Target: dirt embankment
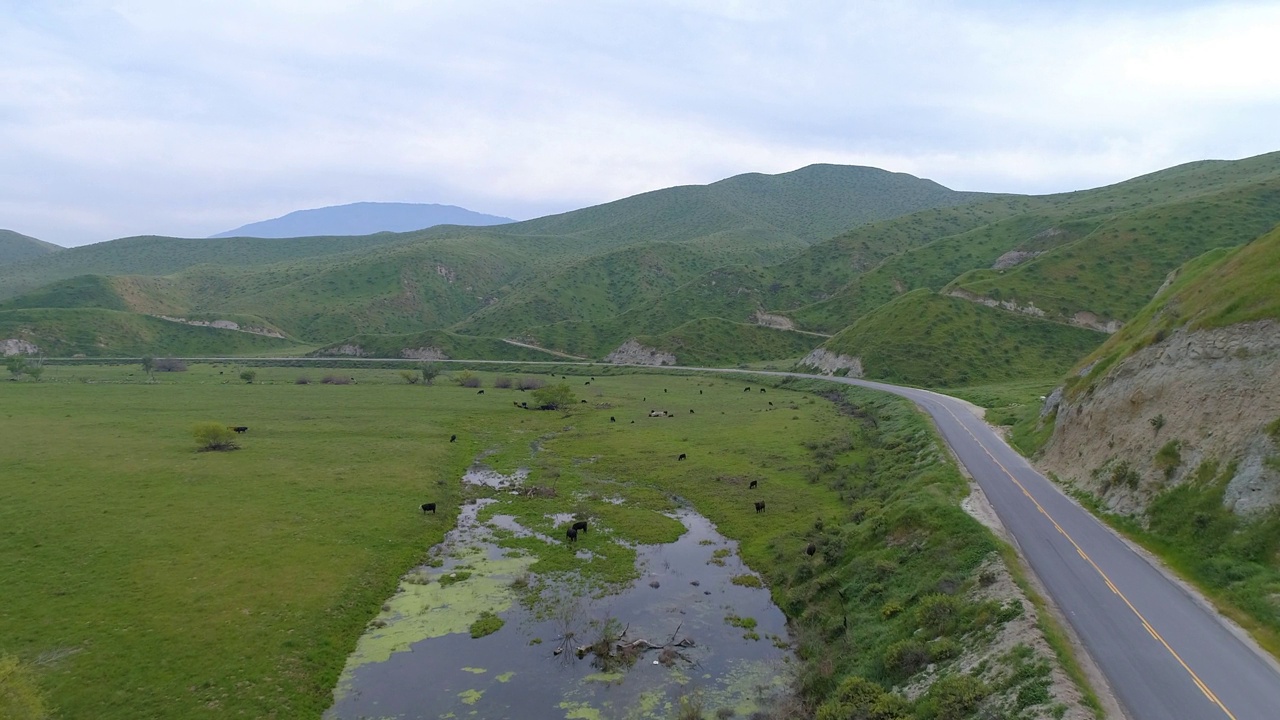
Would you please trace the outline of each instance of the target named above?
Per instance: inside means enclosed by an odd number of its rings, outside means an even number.
[[[1208,330],[1179,331],[1121,361],[1088,389],[1060,401],[1054,431],[1039,463],[1042,468],[1103,498],[1111,509],[1121,512],[1141,511],[1162,488],[1188,480],[1203,462],[1214,461],[1224,468],[1236,464],[1223,501],[1239,514],[1280,506],[1280,441],[1271,432],[1280,416],[1280,323],[1268,320]]]

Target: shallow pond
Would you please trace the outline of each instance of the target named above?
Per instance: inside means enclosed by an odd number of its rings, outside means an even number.
[[[478,520],[481,508],[493,499],[465,506],[457,526],[433,552],[434,564],[413,569],[359,642],[335,690],[335,702],[325,718],[507,718],[529,720],[572,718],[669,718],[686,701],[703,708],[705,717],[746,717],[786,688],[789,663],[784,615],[773,605],[766,589],[733,584],[731,578],[752,574],[737,557],[736,544],[721,536],[707,519],[687,508],[674,515],[687,529],[674,543],[636,546],[639,580],[600,598],[576,597],[565,585],[543,589],[537,604],[522,603],[517,588],[528,579],[527,570],[536,557],[497,546],[494,532],[522,532],[512,516],[496,515],[486,523]],[[494,633],[473,639],[471,627],[484,611],[495,614],[506,622]],[[586,648],[606,636],[607,659]],[[562,541],[534,533],[551,546]],[[621,660],[621,645],[633,645]],[[661,647],[648,649],[639,640]]]

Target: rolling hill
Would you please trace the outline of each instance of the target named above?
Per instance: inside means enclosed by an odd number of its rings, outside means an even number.
[[[62,247],[49,243],[6,229],[0,229],[0,265],[4,265],[38,257],[62,250]]]
[[[0,266],[0,311],[91,308],[143,315],[209,319],[238,318],[275,331],[302,347],[359,345],[372,354],[396,356],[420,334],[425,345],[512,359],[510,339],[573,356],[600,359],[629,339],[688,360],[721,364],[797,357],[822,344],[834,353],[862,353],[867,374],[919,384],[944,385],[1032,374],[1053,377],[1136,315],[1172,270],[1209,250],[1243,245],[1280,223],[1280,152],[1242,160],[1191,163],[1101,188],[1043,196],[956,193],[930,181],[871,168],[817,165],[778,175],[745,174],[707,185],[668,188],[560,215],[490,227],[441,226],[407,233],[279,239],[129,238]]]
[[[510,223],[515,221],[509,218],[485,214],[450,205],[410,203],[362,202],[297,211],[276,218],[247,224],[238,228],[213,235],[212,238],[248,237],[265,238],[289,238],[319,236],[368,235],[384,232],[407,232],[441,225],[484,226]]]

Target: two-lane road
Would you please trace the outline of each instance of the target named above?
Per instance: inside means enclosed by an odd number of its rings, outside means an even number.
[[[893,393],[914,401],[931,415],[940,432],[986,495],[1024,557],[1107,678],[1115,695],[1133,720],[1280,720],[1280,675],[1275,666],[1229,630],[1221,620],[1038,473],[959,400],[932,392],[852,379],[833,380]]]

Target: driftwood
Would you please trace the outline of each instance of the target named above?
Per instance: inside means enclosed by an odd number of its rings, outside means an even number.
[[[594,653],[604,662],[620,660],[629,663],[651,650],[660,650],[658,662],[670,666],[680,659],[691,664],[694,662],[676,648],[693,648],[697,644],[688,637],[677,639],[682,622],[665,643],[659,644],[643,638],[625,641],[629,625],[615,638],[603,637],[596,643],[577,646],[574,651],[579,658],[585,657],[588,653]],[[565,649],[563,645],[555,650],[555,654],[559,655]]]

